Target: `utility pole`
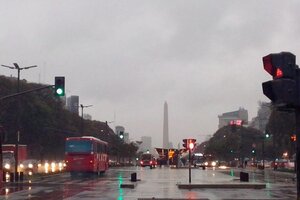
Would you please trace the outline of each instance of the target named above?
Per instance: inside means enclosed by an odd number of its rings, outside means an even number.
[[[15,152],[15,181],[18,181],[19,177],[18,172],[18,149],[20,134],[20,116],[19,114],[21,109],[20,108],[20,98],[18,98],[17,103],[17,111],[18,109],[17,116],[17,130],[16,135]],[[20,68],[18,64],[17,63],[13,63],[14,67],[5,65],[0,65],[3,67],[5,67],[11,69],[16,69],[18,73],[17,86],[17,93],[20,93],[20,71],[25,69],[29,69],[32,68],[37,67],[36,65]]]
[[[83,112],[83,108],[85,108],[93,106],[94,105],[89,105],[85,106],[82,104],[80,104],[81,110],[81,136],[85,135],[84,134],[84,125]]]

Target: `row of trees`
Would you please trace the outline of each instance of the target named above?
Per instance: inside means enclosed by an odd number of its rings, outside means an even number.
[[[285,111],[278,110],[271,106],[271,114],[264,132],[253,128],[240,126],[235,128],[229,125],[218,130],[206,143],[205,154],[212,154],[216,156],[221,160],[231,161],[235,158],[253,158],[260,160],[264,158],[267,159],[272,160],[276,158],[281,158],[286,151],[291,159],[295,152],[295,142],[291,140],[291,135],[295,133],[295,116],[293,110],[283,110]]]
[[[28,144],[29,156],[38,159],[63,159],[64,153],[64,142],[66,137],[77,136],[81,136],[81,118],[76,114],[72,113],[65,109],[64,103],[60,98],[55,96],[52,88],[34,92],[0,101],[0,130],[3,143],[15,143],[17,139],[17,131],[20,130],[20,144]],[[123,143],[110,127],[104,122],[88,120],[83,120],[84,126],[84,135],[94,136],[110,143],[110,152],[111,156],[116,156],[131,157],[135,156],[138,147],[135,143],[127,144]],[[0,76],[0,97],[16,93],[17,83],[17,79],[3,76]],[[25,80],[21,80],[21,91],[24,91],[44,86],[39,84],[29,83]]]

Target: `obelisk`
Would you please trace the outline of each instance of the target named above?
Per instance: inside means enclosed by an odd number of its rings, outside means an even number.
[[[169,147],[169,140],[168,125],[168,106],[166,101],[164,104],[164,113],[163,128],[163,148],[168,149]]]

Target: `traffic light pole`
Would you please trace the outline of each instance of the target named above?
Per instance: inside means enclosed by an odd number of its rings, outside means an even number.
[[[300,164],[300,108],[298,105],[295,109],[296,121],[296,138],[296,159],[295,163],[296,165],[296,169],[297,187],[297,200],[300,200],[300,166],[299,168]]]
[[[189,184],[191,184],[191,150],[189,147]]]

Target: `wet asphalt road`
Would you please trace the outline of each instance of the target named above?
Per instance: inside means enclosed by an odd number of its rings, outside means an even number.
[[[137,167],[129,167],[125,168],[112,168],[103,175],[98,177],[92,176],[73,178],[67,173],[50,176],[43,179],[36,179],[29,183],[28,181],[17,184],[7,184],[1,189],[0,199],[15,200],[24,200],[28,199],[39,200],[57,200],[61,199],[72,200],[86,199],[91,200],[102,199],[129,200],[134,199],[153,198],[194,199],[211,199],[209,200],[229,199],[296,199],[296,184],[290,177],[282,176],[271,173],[250,173],[250,182],[258,183],[263,182],[267,183],[266,189],[195,189],[190,190],[182,189],[178,189],[176,184],[181,183],[188,183],[188,169],[171,169],[167,167],[153,169]],[[192,183],[220,183],[224,184],[233,183],[240,183],[237,179],[238,171],[226,170],[228,171],[192,169]],[[131,173],[137,172],[137,178],[142,180],[136,182],[134,189],[120,187],[121,184],[132,184],[130,181]]]

